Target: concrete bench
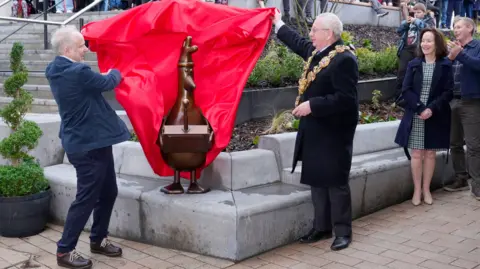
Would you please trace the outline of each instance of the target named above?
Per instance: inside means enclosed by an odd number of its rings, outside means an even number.
[[[299,183],[300,166],[294,174],[290,174],[295,132],[261,137],[259,149],[228,153],[222,152],[202,174],[200,184],[213,188],[211,192],[200,195],[166,195],[160,192],[160,188],[172,182],[172,177],[160,177],[153,172],[144,155],[140,143],[129,141],[115,145],[113,149],[119,192],[110,224],[111,235],[156,245],[238,261],[294,241],[310,229],[313,213],[309,187]],[[392,142],[399,122],[358,125],[354,145],[354,156],[351,174],[352,201],[355,218],[410,198],[413,189],[409,163],[401,149]],[[54,154],[64,156],[63,161],[45,166],[45,176],[49,179],[53,193],[51,208],[52,219],[59,224],[64,222],[68,209],[76,194],[76,175],[75,170],[62,151],[58,151],[58,120],[57,127],[51,121],[48,129],[42,124],[46,138],[39,146],[38,152],[49,149],[47,155]],[[438,187],[441,174],[451,174],[451,169],[442,162],[445,152],[439,152],[437,169],[433,185]],[[91,218],[86,229],[90,229],[92,222]],[[186,188],[188,181],[181,180]],[[127,126],[132,127],[126,118]]]
[[[400,121],[358,125],[354,139],[352,166],[350,173],[350,183],[354,218],[360,217],[409,199],[413,193],[413,184],[410,167],[410,162],[405,155],[404,150],[397,145],[394,140]],[[292,166],[292,159],[296,132],[264,136],[260,138],[259,148],[272,150],[275,154],[283,182],[298,186],[307,186],[300,183],[301,163],[296,167],[295,172],[291,174]],[[433,189],[442,186],[443,182],[448,183],[453,175],[453,169],[450,163],[446,164],[447,151],[437,153],[436,169],[431,185]]]
[[[312,210],[309,190],[302,186],[284,184],[281,180],[273,152],[260,149],[240,152],[222,153],[203,173],[200,183],[213,188],[211,192],[200,195],[167,195],[160,192],[160,188],[172,182],[172,178],[164,178],[154,174],[145,157],[139,143],[135,142],[124,142],[113,147],[115,166],[118,177],[119,192],[110,224],[111,235],[165,247],[178,249],[233,260],[241,260],[276,247],[292,242],[309,230],[312,217]],[[55,222],[64,223],[69,206],[76,196],[76,172],[65,156],[64,163],[45,168],[45,175],[51,183],[53,194],[51,210]],[[188,181],[182,180],[184,187],[188,187]],[[91,218],[86,229],[91,228]]]

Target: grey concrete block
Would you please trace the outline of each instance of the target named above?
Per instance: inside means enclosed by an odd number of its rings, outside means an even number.
[[[233,176],[232,171],[232,155],[228,152],[221,152],[213,162],[203,170],[199,182],[206,187],[219,190],[232,190],[232,180]]]
[[[231,152],[232,162],[232,190],[236,190],[280,181],[280,174],[279,174],[275,155],[272,151],[260,149],[256,149],[252,150],[235,152]]]
[[[231,192],[215,191],[200,195],[186,195],[170,196],[162,194],[158,189],[142,194],[142,213],[144,217],[144,228],[146,242],[160,246],[178,249],[197,253],[208,254],[214,256],[234,259],[237,251],[236,236],[237,223],[236,218],[235,202],[234,201]]]
[[[398,27],[401,20],[401,14],[398,9],[385,9],[390,13],[382,18],[377,18],[376,13],[370,5],[366,3],[352,4],[346,3],[332,2],[328,3],[327,11],[335,13],[342,21],[344,24],[367,25],[379,26]],[[356,16],[352,16],[353,13]],[[332,11],[332,6],[334,8]]]
[[[397,121],[362,124],[358,124],[354,138],[353,155],[359,155],[379,151],[391,149],[398,148],[398,146],[394,141],[400,122],[398,119]]]
[[[295,142],[297,132],[289,132],[287,133],[278,134],[270,135],[265,135],[260,137],[258,148],[273,151],[275,155],[279,169],[280,174],[284,167],[291,167],[292,165]]]
[[[240,247],[238,248],[237,259],[245,259],[271,249],[294,241],[306,233],[312,227],[313,213],[310,190],[300,187],[279,183],[252,188],[233,192],[238,214],[237,243]]]
[[[359,155],[389,149],[398,148],[398,145],[393,142],[400,121],[394,121],[388,122],[366,124],[359,124],[356,130],[354,139],[353,152],[354,155]],[[278,134],[260,136],[259,149],[266,149],[274,152],[279,165],[280,173],[285,168],[292,166],[294,148],[297,132],[290,132]]]
[[[121,174],[151,178],[161,178],[155,174],[148,161],[144,153],[140,143],[131,141],[120,144],[118,145],[123,148],[123,154],[122,163],[120,169]]]

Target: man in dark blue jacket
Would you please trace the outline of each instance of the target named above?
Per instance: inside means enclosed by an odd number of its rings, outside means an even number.
[[[90,67],[82,62],[87,51],[84,39],[80,32],[73,27],[68,26],[59,29],[53,33],[51,43],[58,56],[47,66],[46,75],[52,92],[58,106],[61,122],[59,137],[71,164],[75,167],[77,174],[77,195],[68,212],[62,237],[57,244],[57,262],[59,266],[70,268],[91,268],[93,262],[82,257],[75,250],[78,239],[89,217],[93,210],[93,224],[91,229],[90,246],[91,252],[113,257],[122,255],[122,250],[107,240],[109,222],[118,191],[112,151],[112,145],[125,141],[130,138],[130,134],[125,124],[117,115],[102,96],[102,92],[113,90],[121,81],[121,75],[118,70],[112,69],[106,74],[100,74],[92,71]]]
[[[448,191],[455,191],[468,189],[467,180],[469,176],[472,178],[471,185],[472,194],[476,199],[480,200],[480,93],[480,40],[473,40],[473,35],[476,29],[476,25],[472,19],[464,17],[454,19],[454,34],[457,40],[454,42],[450,41],[448,44],[450,48],[450,54],[448,58],[453,61],[455,86],[454,96],[455,100],[451,103],[452,109],[452,117],[451,140],[452,161],[454,166],[456,177],[456,181],[451,185],[443,188]],[[463,149],[464,141],[467,147],[467,165],[465,165],[465,154]]]

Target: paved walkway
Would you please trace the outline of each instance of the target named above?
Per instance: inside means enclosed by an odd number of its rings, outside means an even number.
[[[380,268],[407,269],[427,268],[431,269],[480,268],[480,202],[472,198],[468,192],[450,193],[439,191],[434,194],[435,200],[433,206],[423,205],[415,207],[408,201],[354,221],[354,241],[350,248],[335,253],[329,250],[330,240],[309,245],[293,244],[279,248],[236,264],[227,261],[199,255],[161,248],[120,239],[111,239],[123,246],[124,254],[123,258],[109,258],[89,253],[88,233],[82,234],[77,250],[92,257],[95,261],[94,268],[99,269],[111,268],[124,269],[150,268],[155,269],[215,269],[220,268],[241,269],[280,269],[284,268],[303,269],[317,268],[332,269],[376,269]],[[56,249],[55,242],[60,238],[62,227],[49,224],[49,229],[36,236],[20,239],[16,238],[12,239],[0,237],[0,269],[7,268],[57,268],[54,253]]]

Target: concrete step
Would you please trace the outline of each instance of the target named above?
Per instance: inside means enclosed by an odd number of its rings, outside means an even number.
[[[22,88],[31,93],[34,98],[39,99],[53,99],[53,98],[49,85],[27,85],[29,84],[22,86],[24,87]],[[3,90],[3,84],[0,83],[0,90],[1,88],[0,95],[1,97],[5,97],[5,94]]]
[[[26,84],[41,85],[48,85],[48,81],[45,76],[44,73],[45,72],[30,72],[28,75],[28,79]],[[11,76],[12,72],[0,72],[0,83],[4,83],[5,79]]]
[[[1,44],[12,44],[18,42],[20,42],[24,44],[36,44],[43,45],[44,39],[43,41],[43,37],[40,39],[35,36],[30,37],[32,38],[18,39],[14,39],[8,38],[0,43]]]
[[[45,71],[47,66],[51,61],[35,61],[25,60],[23,61],[28,71],[33,72],[39,71],[43,72]],[[4,71],[11,70],[10,67],[10,61],[8,60],[0,60],[0,71]],[[99,69],[96,61],[85,61],[85,63],[92,67],[92,70],[98,71]]]
[[[6,40],[16,40],[22,42],[24,41],[22,40],[33,40],[31,39],[39,40],[43,40],[43,31],[31,32],[22,32],[20,29],[20,31],[8,37]],[[7,34],[0,33],[0,40],[2,40],[9,35],[11,34],[9,33],[5,33]],[[6,41],[2,41],[3,44]]]
[[[35,98],[32,104],[32,106],[29,112],[32,113],[56,113],[58,112],[58,108],[56,103],[55,100],[51,99],[43,99]],[[12,99],[13,98],[1,96],[3,97],[0,97],[0,108],[3,108],[4,106],[12,101]]]
[[[43,38],[41,42],[29,43],[24,43],[23,46],[25,50],[43,50],[44,48],[44,47]],[[0,43],[0,50],[11,50],[14,42],[16,41],[14,39],[13,41],[8,39],[7,38],[6,43]],[[48,45],[50,46],[49,43]]]
[[[24,50],[24,54],[23,59],[25,61],[50,61],[54,59],[56,55],[52,50]],[[90,52],[85,54],[85,61],[92,61],[96,62],[97,61],[97,57],[96,53],[95,53]],[[10,55],[10,49],[1,49],[0,52],[0,59],[9,59]],[[1,68],[0,69],[1,70],[6,71]],[[97,65],[96,63],[93,65]]]

